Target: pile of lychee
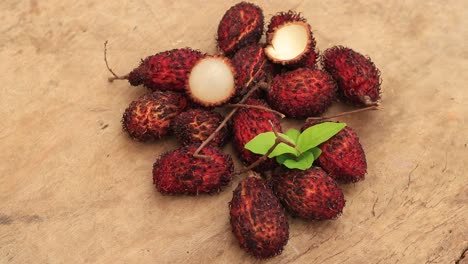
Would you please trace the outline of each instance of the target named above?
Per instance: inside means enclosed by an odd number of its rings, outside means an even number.
[[[219,192],[237,175],[245,175],[235,190],[229,206],[232,231],[242,248],[257,258],[268,258],[281,253],[289,238],[289,230],[287,212],[293,216],[313,221],[333,219],[341,214],[345,203],[344,194],[337,183],[351,183],[363,180],[367,170],[366,158],[356,133],[348,126],[319,146],[321,153],[311,168],[305,170],[289,169],[277,163],[275,159],[253,153],[245,148],[245,144],[261,133],[272,131],[281,131],[281,116],[305,120],[302,130],[324,121],[313,117],[320,117],[334,101],[340,101],[360,107],[375,106],[380,102],[380,72],[369,58],[349,48],[339,46],[331,47],[319,55],[311,26],[301,14],[291,11],[278,13],[271,18],[266,30],[265,41],[261,42],[264,29],[264,16],[261,8],[251,3],[241,2],[227,10],[220,22],[217,34],[219,54],[211,55],[188,48],[181,48],[157,53],[142,60],[140,65],[127,75],[120,77],[115,75],[108,80],[127,79],[133,86],[142,85],[150,91],[132,102],[123,114],[122,123],[124,129],[132,139],[144,142],[156,141],[173,133],[180,144],[179,148],[165,152],[154,163],[152,173],[154,185],[160,193],[170,195],[194,195]],[[231,156],[223,151],[222,146],[231,141],[238,157],[247,167],[262,158],[257,166],[250,168],[257,173],[237,173]]]

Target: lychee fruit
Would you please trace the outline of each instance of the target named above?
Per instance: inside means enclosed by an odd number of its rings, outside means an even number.
[[[241,248],[242,248],[252,255],[258,258],[267,258],[275,256],[281,253],[289,238],[289,227],[284,209],[269,187],[260,178],[248,177],[239,183],[233,193],[233,197],[230,203],[230,221],[233,233],[239,242]]]
[[[249,165],[253,163],[262,156],[261,155],[255,154],[244,148],[245,144],[261,133],[274,131],[273,130],[269,120],[273,123],[276,130],[281,132],[280,118],[277,114],[265,110],[241,107],[235,114],[232,119],[233,131],[233,145],[240,159],[244,164]],[[275,168],[277,164],[274,158],[268,158],[252,170],[257,171],[267,171]],[[262,100],[258,99],[250,98],[244,104],[260,106],[269,108],[268,104]]]
[[[231,56],[238,50],[243,47],[253,44],[258,43],[263,33],[264,23],[264,18],[262,9],[254,4],[246,2],[241,2],[228,9],[219,23],[218,30],[217,42],[220,50],[223,51],[226,56]]]
[[[174,120],[172,124],[172,129],[176,137],[181,144],[181,145],[185,146],[193,144],[200,144],[208,138],[218,127],[224,119],[221,114],[212,110],[202,109],[191,109],[178,115]],[[228,129],[225,125],[209,143],[212,146],[220,147],[225,144],[229,134]]]
[[[151,90],[169,90],[183,92],[187,81],[188,74],[197,61],[204,57],[205,55],[199,51],[193,50],[189,48],[183,48],[179,49],[175,49],[158,53],[143,60],[139,66],[129,73],[128,78],[131,85],[135,86],[143,84],[146,87]]]
[[[236,52],[232,59],[232,63],[235,68],[237,74],[236,83],[237,90],[236,93],[236,97],[237,99],[241,98],[258,83],[261,81],[265,81],[273,75],[274,70],[274,66],[266,57],[264,51],[264,47],[259,44],[255,44],[243,48]]]
[[[170,133],[170,127],[174,118],[186,108],[188,102],[186,97],[182,94],[170,91],[153,91],[155,92],[145,94],[133,101],[125,111],[123,115],[122,122],[123,128],[133,139],[145,142],[158,139]]]
[[[381,90],[380,92],[381,81],[379,69],[374,64],[369,57],[367,57],[349,48],[340,46],[336,46],[326,50],[323,55],[322,60],[323,68],[329,72],[337,82],[340,93],[351,103],[357,105],[372,105],[377,103],[380,99]]]
[[[190,145],[167,152],[160,156],[153,166],[153,181],[158,191],[164,194],[174,195],[178,194],[197,195],[200,193],[210,193],[219,192],[223,186],[227,185],[231,181],[234,168],[233,162],[230,156],[224,153],[219,149],[211,146],[205,146],[199,153],[210,158],[200,157],[194,157],[193,154],[199,145]]]
[[[235,70],[231,62],[228,58],[220,56],[206,56],[195,64],[189,73],[186,85],[186,92],[192,101],[202,106],[208,107],[219,106],[230,100],[234,95],[236,91],[236,83],[235,85],[236,74]]]
[[[301,15],[292,11],[287,12],[282,12],[272,17],[267,32],[267,42],[268,46],[265,49],[266,56],[275,63],[277,63],[293,67],[297,67],[304,64],[306,60],[311,60],[311,52],[315,53],[315,47],[316,43],[312,33],[310,25],[307,22]]]
[[[345,203],[344,195],[342,191],[334,180],[322,169],[318,167],[313,167],[306,170],[287,169],[283,166],[275,170],[270,180],[273,190],[286,209],[294,216],[310,220],[323,220],[332,219],[341,214]]]
[[[363,180],[367,171],[367,163],[364,151],[357,135],[351,127],[347,126],[327,141],[321,144],[319,147],[322,151],[321,155],[317,158],[320,165],[331,177],[340,182],[345,183],[357,182],[358,181]],[[307,122],[303,127],[303,131],[315,123],[315,121],[310,121],[314,123]]]
[[[315,70],[308,68],[301,68],[275,76],[273,80],[271,87],[268,91],[267,97],[268,101],[272,108],[281,112],[289,117],[298,118],[302,118],[319,115],[325,111],[336,97],[336,84],[332,77],[327,72],[320,70]]]

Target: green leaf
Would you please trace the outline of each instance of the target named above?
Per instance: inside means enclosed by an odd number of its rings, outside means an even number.
[[[262,155],[266,154],[270,148],[274,145],[276,138],[273,132],[267,132],[259,134],[246,144],[244,147],[254,153]],[[283,143],[280,143],[272,152],[268,157],[272,158],[280,155],[286,153],[290,153],[298,157],[299,152],[294,148]],[[284,134],[279,133],[280,136],[289,141],[292,142],[294,141],[291,138]]]
[[[289,129],[289,130],[285,132],[285,136],[286,134],[293,142],[295,145],[297,142],[297,140],[299,136],[302,133],[299,130],[295,129]]]
[[[308,151],[311,151],[312,152],[314,156],[314,160],[315,160],[320,156],[322,152],[320,148],[316,147],[313,148]]]
[[[314,154],[310,151],[309,151],[302,153],[300,156],[295,159],[286,158],[283,162],[282,164],[287,167],[291,169],[294,169],[305,170],[311,167],[313,163],[314,159]]]
[[[305,152],[317,146],[326,141],[332,137],[340,131],[347,125],[344,123],[324,122],[313,126],[308,128],[301,133],[297,140],[297,147],[304,152]]]
[[[276,157],[276,159],[277,163],[282,164],[287,160],[290,159],[296,159],[297,157],[291,154],[287,153],[280,155]]]

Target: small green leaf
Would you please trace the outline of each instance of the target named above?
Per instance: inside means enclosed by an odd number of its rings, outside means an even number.
[[[289,130],[285,132],[285,136],[286,134],[293,142],[295,145],[297,142],[297,140],[299,136],[302,133],[299,130],[295,129],[289,129]]]
[[[314,157],[314,161],[315,160],[320,156],[322,152],[320,148],[316,147],[313,148],[309,150],[313,153]]]
[[[262,155],[266,154],[271,147],[275,144],[276,137],[273,132],[267,132],[259,134],[246,144],[244,147],[254,153]],[[295,157],[299,155],[298,151],[294,148],[283,143],[280,143],[272,152],[268,157],[272,158],[273,157],[286,153],[290,153],[295,155]],[[278,134],[288,141],[293,142],[291,138],[284,134]]]
[[[288,158],[284,160],[283,165],[291,169],[294,169],[305,170],[311,167],[313,163],[314,159],[314,154],[310,151],[309,151],[302,153],[300,156],[295,159],[290,159]]]
[[[313,126],[308,128],[304,131],[300,135],[297,140],[297,147],[304,152],[305,152],[313,148],[326,141],[332,137],[344,128],[347,125],[344,123],[325,122]]]
[[[291,154],[287,153],[280,155],[276,157],[276,159],[277,163],[282,164],[287,160],[290,159],[296,159],[297,157]]]

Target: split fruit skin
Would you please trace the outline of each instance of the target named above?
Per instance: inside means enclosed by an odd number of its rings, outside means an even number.
[[[155,140],[167,135],[171,132],[170,128],[174,118],[187,107],[188,101],[184,95],[176,92],[168,91],[155,91],[144,95],[133,101],[125,111],[123,115],[122,122],[123,129],[128,133],[130,137],[136,140],[144,142]]]
[[[336,84],[332,77],[327,72],[320,70],[315,70],[308,68],[300,68],[295,70],[283,73],[275,77],[269,90],[267,98],[269,103],[274,109],[279,111],[289,117],[296,118],[304,118],[319,115],[326,111],[336,97],[336,93],[337,89]]]
[[[274,65],[266,58],[263,45],[259,44],[255,44],[243,48],[236,52],[232,59],[232,63],[237,74],[236,83],[236,102],[241,98],[257,84],[261,81],[266,80],[272,76],[274,72]]]
[[[219,49],[227,56],[231,56],[241,48],[253,44],[258,43],[263,33],[264,23],[264,18],[262,9],[254,4],[246,2],[240,2],[226,11],[219,24],[217,34],[217,41]]]
[[[172,124],[172,129],[175,136],[181,145],[185,146],[193,144],[200,144],[206,140],[217,128],[220,125],[224,118],[221,114],[212,110],[202,109],[190,109],[178,115],[174,120]],[[229,134],[228,126],[224,126],[208,144],[215,147],[222,147],[227,141]]]
[[[326,50],[323,55],[322,60],[323,68],[329,72],[337,82],[340,93],[351,103],[355,105],[369,105],[376,104],[380,99],[380,85],[381,87],[380,71],[369,58],[349,48],[340,46],[336,46]]]
[[[289,227],[284,209],[272,191],[262,179],[252,177],[248,177],[239,183],[233,193],[233,197],[229,205],[230,209],[230,221],[233,233],[239,242],[240,246],[250,254],[258,258],[267,258],[275,256],[281,253],[289,238]]]
[[[182,194],[189,195],[197,195],[203,193],[214,193],[218,192],[231,181],[234,169],[234,165],[230,156],[217,148],[209,146],[204,147],[200,154],[208,156],[211,158],[199,157],[194,157],[193,154],[200,145],[189,145],[162,154],[153,166],[153,181],[158,191],[163,194],[174,195],[178,195]]]
[[[304,170],[289,169],[281,167],[274,171],[273,175],[270,180],[273,189],[276,195],[280,200],[286,209],[294,216],[310,220],[326,220],[333,219],[341,214],[345,203],[344,195],[342,191],[334,180],[322,169],[318,167],[314,167]]]
[[[323,169],[333,178],[337,181],[343,183],[352,183],[364,180],[367,169],[367,163],[364,151],[357,135],[351,127],[346,126],[334,136],[319,146],[322,152],[318,159],[318,162]],[[304,130],[311,126],[314,122],[306,123],[303,128]]]
[[[187,78],[190,71],[197,61],[204,57],[206,55],[199,51],[188,48],[183,48],[179,49],[175,49],[158,53],[154,55],[150,56],[143,60],[139,66],[129,73],[128,79],[131,85],[135,86],[143,84],[146,87],[151,90],[168,90],[182,92],[184,91]]]
[[[247,143],[260,133],[269,132],[273,131],[269,119],[273,123],[277,131],[281,132],[280,118],[275,113],[259,109],[240,107],[232,118],[233,132],[233,146],[242,162],[246,165],[250,165],[259,159],[262,155],[255,154],[244,148],[245,144]],[[277,167],[276,159],[272,158],[268,158],[252,170],[260,172],[272,170]],[[269,108],[267,103],[260,99],[249,98],[244,104],[260,106]]]

